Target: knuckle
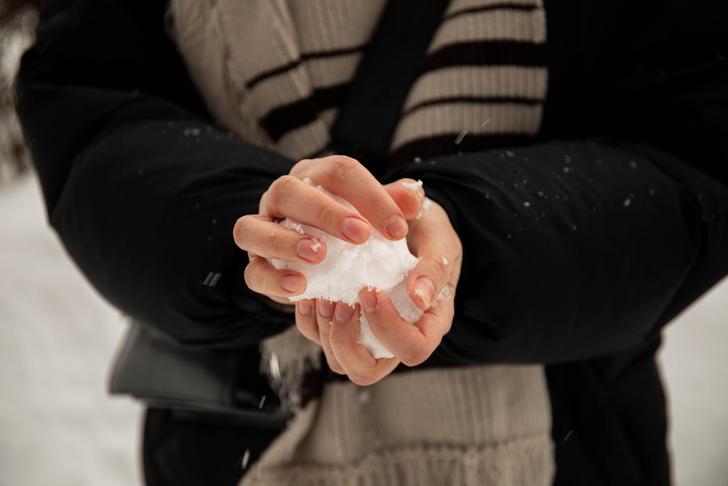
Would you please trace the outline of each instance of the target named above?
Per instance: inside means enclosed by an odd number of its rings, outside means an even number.
[[[268,201],[271,206],[275,207],[279,207],[282,201],[284,200],[294,183],[295,177],[289,175],[285,175],[276,179],[271,185],[268,190]]]
[[[260,276],[255,264],[251,261],[246,267],[244,271],[244,280],[246,284],[251,290],[255,290],[259,288]]]
[[[376,377],[370,374],[365,374],[357,372],[349,372],[348,375],[349,380],[355,384],[359,386],[367,386],[372,384],[377,381]]]
[[[311,164],[311,159],[301,159],[292,167],[289,173],[292,175],[300,174],[307,165]]]
[[[329,162],[329,172],[332,177],[340,181],[347,180],[352,174],[356,167],[357,162],[353,159],[345,156],[337,156],[331,158]]]
[[[241,249],[245,249],[245,237],[248,231],[248,227],[252,218],[248,215],[241,217],[237,219],[233,228],[233,238],[235,242]]]
[[[346,374],[344,370],[335,360],[331,358],[325,352],[328,367],[334,372],[341,375],[345,375]]]
[[[425,348],[421,346],[416,346],[418,347],[413,347],[406,350],[402,353],[401,360],[405,365],[411,367],[416,366],[424,362],[429,356],[429,354]]]
[[[321,339],[326,339],[330,344],[330,328],[329,319],[319,316],[317,316],[316,322]]]
[[[320,205],[316,212],[316,221],[335,223],[340,211],[336,202],[332,201],[328,201]]]
[[[309,325],[304,322],[300,322],[297,318],[296,322],[296,326],[299,331],[304,337],[313,342],[320,345],[320,339],[317,332]]]
[[[376,316],[372,316],[368,318],[369,326],[374,329],[383,334],[388,334],[392,333],[395,329],[395,324],[394,320],[384,317]],[[375,313],[377,312],[375,309]]]
[[[449,265],[451,264],[446,265],[442,259],[443,258],[434,258],[431,260],[433,264],[432,267],[434,273],[433,277],[436,279],[435,284],[438,285],[438,283],[441,285],[445,283],[450,272]]]
[[[346,333],[341,331],[340,326],[333,326],[330,332],[329,337],[332,347],[340,348],[344,347],[347,343]]]
[[[258,212],[262,214],[266,213],[265,209],[269,207],[270,207],[270,203],[269,198],[270,188],[268,188],[261,196],[258,206]]]
[[[307,339],[312,340],[312,333],[311,335],[310,330],[308,327],[301,319],[297,317],[295,321],[295,325],[300,334],[307,338]]]
[[[459,237],[455,236],[454,240],[455,240],[453,245],[455,249],[456,253],[456,261],[458,261],[462,259],[463,249],[462,243]]]
[[[295,324],[295,325],[299,332],[305,336],[308,337],[308,332],[309,330],[307,326],[303,321],[301,317],[297,316],[296,315]]]
[[[285,242],[285,238],[281,231],[273,231],[268,234],[266,238],[266,242],[267,246],[275,252],[279,252],[284,249]]]

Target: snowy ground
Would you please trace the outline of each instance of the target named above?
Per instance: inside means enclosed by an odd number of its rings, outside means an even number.
[[[69,486],[127,486],[141,483],[138,472],[137,449],[141,416],[139,406],[127,399],[108,397],[105,392],[109,361],[124,330],[123,318],[93,291],[68,259],[54,234],[46,227],[44,214],[35,180],[28,177],[16,185],[0,187],[0,376],[0,486],[25,486],[46,485]]]
[[[59,486],[135,485],[140,483],[137,455],[139,437],[140,407],[127,399],[107,397],[105,390],[109,363],[124,327],[122,317],[99,298],[69,261],[52,232],[46,226],[36,182],[29,177],[15,185],[0,188],[0,373],[0,486],[52,485]],[[723,349],[728,341],[728,282],[724,282],[670,328],[662,356],[671,402],[675,478],[678,486],[725,486],[728,470],[728,378],[728,353]]]

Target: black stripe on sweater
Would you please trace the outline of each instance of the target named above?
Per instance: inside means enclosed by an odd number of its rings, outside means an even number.
[[[497,4],[493,4],[467,8],[449,13],[443,18],[443,23],[458,17],[471,14],[475,14],[483,12],[499,10],[508,10],[526,12],[531,12],[539,9],[538,5],[529,5],[507,2]]]
[[[266,131],[273,141],[277,141],[287,133],[301,127],[311,123],[317,119],[319,113],[340,105],[349,86],[350,82],[346,82],[323,88],[315,88],[311,96],[274,108],[260,119],[260,124]]]
[[[447,104],[512,104],[532,106],[543,104],[544,100],[539,98],[523,97],[489,96],[454,96],[450,97],[436,98],[422,101],[411,106],[403,111],[402,117],[407,116],[418,110],[426,107]]]
[[[306,61],[351,55],[361,52],[366,47],[366,43],[364,45],[306,53],[302,53],[299,58],[283,65],[260,73],[246,82],[246,88],[251,89],[262,82],[268,79],[287,72],[296,68]]]
[[[484,66],[493,65],[508,66],[543,67],[546,63],[546,43],[536,43],[525,41],[491,40],[458,43],[446,45],[428,55],[422,73],[455,66]]]
[[[451,133],[416,139],[406,143],[391,153],[389,160],[396,165],[410,163],[418,159],[429,160],[431,164],[433,158],[464,153],[468,153],[513,146],[524,145],[529,142],[533,141],[533,134],[515,133],[487,134],[465,134]]]

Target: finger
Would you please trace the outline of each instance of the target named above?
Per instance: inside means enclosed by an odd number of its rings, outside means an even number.
[[[430,339],[439,341],[450,331],[454,315],[454,293],[452,284],[448,283],[447,286],[448,291],[442,295],[441,299],[424,312],[422,316],[413,326],[419,329],[424,336],[430,336]]]
[[[407,235],[408,226],[403,213],[379,182],[364,166],[354,159],[338,155],[334,155],[318,159],[301,161],[291,170],[291,174],[301,177],[310,177],[312,181],[322,186],[331,192],[344,198],[351,204],[381,233],[391,239],[398,240]]]
[[[247,215],[238,219],[234,227],[233,234],[236,245],[242,249],[265,258],[275,258],[293,262],[310,263],[320,263],[326,256],[326,243],[315,237],[301,234],[272,221],[269,217],[258,215]]]
[[[364,386],[375,383],[392,372],[400,362],[394,358],[377,360],[360,343],[360,323],[358,309],[353,309],[344,303],[337,303],[334,313],[334,323],[330,331],[330,341],[333,353],[351,381],[357,385]]]
[[[421,259],[407,275],[407,287],[410,298],[423,310],[429,308],[448,282],[458,282],[462,252],[460,241],[452,230],[443,230],[442,224],[429,224],[425,222],[420,223],[410,236],[408,243],[410,250]]]
[[[425,197],[425,192],[420,182],[409,178],[405,178],[383,186],[385,190],[400,208],[406,220],[411,220],[415,219],[420,215]]]
[[[306,278],[301,274],[293,270],[279,270],[270,265],[265,259],[254,255],[245,269],[244,274],[245,283],[251,290],[268,296],[287,297],[297,295],[303,293],[306,288]]]
[[[287,175],[277,179],[263,195],[260,202],[260,213],[265,216],[270,216],[280,218],[288,217],[304,224],[318,228],[335,237],[353,243],[363,243],[371,236],[371,227],[363,216],[337,202],[333,198],[293,176]]]
[[[317,324],[320,342],[324,352],[326,360],[330,369],[339,374],[345,374],[344,370],[339,363],[332,351],[329,337],[332,325],[334,306],[332,302],[322,299],[318,299],[316,308],[317,320]]]
[[[424,328],[409,324],[401,317],[387,295],[373,290],[362,289],[359,295],[363,310],[372,331],[382,344],[394,354],[400,361],[409,366],[415,366],[425,361],[439,344],[443,334],[438,334],[437,322],[428,321],[428,325]],[[439,325],[444,329],[446,325]]]
[[[315,309],[316,301],[314,300],[302,300],[296,303],[295,314],[296,327],[303,336],[312,341],[320,345],[321,343],[317,325]]]

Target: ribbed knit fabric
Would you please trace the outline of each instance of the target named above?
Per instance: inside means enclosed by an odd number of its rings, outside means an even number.
[[[404,486],[409,485],[538,486],[550,484],[554,473],[552,453],[548,396],[542,369],[538,366],[479,366],[464,368],[431,369],[393,375],[375,385],[364,388],[345,382],[328,384],[320,399],[310,403],[253,467],[242,482],[243,486],[311,485]]]
[[[172,0],[170,10],[172,22],[171,32],[210,110],[221,123],[245,139],[277,150],[295,159],[326,152],[329,141],[329,129],[384,6],[384,0]],[[483,149],[506,140],[527,138],[538,131],[546,89],[545,47],[545,19],[540,0],[453,0],[436,32],[420,74],[410,92],[392,142],[392,157],[399,159],[425,158],[453,152],[453,144],[461,133],[460,151]]]

